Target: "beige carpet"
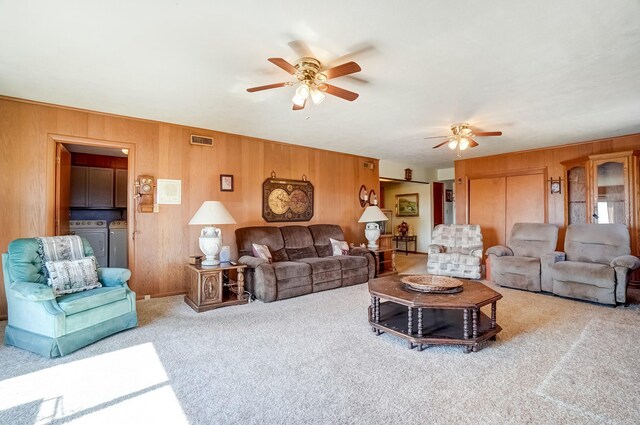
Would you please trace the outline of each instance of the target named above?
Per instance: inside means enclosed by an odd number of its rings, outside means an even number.
[[[118,423],[223,424],[368,424],[530,423],[551,424],[640,423],[637,344],[640,315],[638,308],[614,308],[496,287],[505,297],[498,302],[498,323],[504,328],[496,340],[478,353],[464,354],[460,347],[431,347],[422,352],[408,349],[403,341],[390,335],[375,336],[367,322],[367,307],[371,299],[364,284],[266,304],[258,302],[197,314],[179,296],[138,302],[140,327],[103,340],[61,359],[50,360],[12,347],[0,346],[0,424]],[[1,322],[0,338],[5,332]]]

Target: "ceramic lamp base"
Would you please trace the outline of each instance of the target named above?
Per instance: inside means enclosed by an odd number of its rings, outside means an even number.
[[[205,259],[200,263],[204,266],[214,266],[220,264],[219,260],[216,257],[220,251],[222,244],[222,238],[220,237],[201,236],[199,239],[199,246],[201,250],[205,255]]]
[[[377,250],[379,247],[377,243],[376,243],[380,236],[380,231],[378,223],[367,223],[365,229],[365,236],[369,243],[367,246],[368,249],[373,250]]]

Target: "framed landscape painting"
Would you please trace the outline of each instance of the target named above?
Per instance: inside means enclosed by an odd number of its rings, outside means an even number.
[[[418,193],[412,193],[410,194],[402,194],[396,195],[396,217],[419,217],[419,197]]]

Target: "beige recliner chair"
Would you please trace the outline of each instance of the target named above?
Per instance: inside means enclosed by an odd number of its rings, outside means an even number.
[[[558,227],[552,224],[538,223],[517,223],[513,225],[507,246],[495,246],[488,249],[487,253],[490,264],[490,277],[491,281],[501,286],[537,292],[543,291],[552,292],[552,266],[565,257],[563,253],[555,251],[558,237]]]
[[[608,304],[625,303],[627,285],[630,279],[631,271],[640,267],[640,259],[631,255],[629,230],[624,224],[575,224],[568,227],[565,239],[565,245],[566,261],[557,262],[553,267],[552,280],[552,292],[557,295]]]

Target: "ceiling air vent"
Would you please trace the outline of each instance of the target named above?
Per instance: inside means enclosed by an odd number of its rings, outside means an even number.
[[[191,135],[191,138],[190,143],[194,145],[207,146],[212,147],[213,145],[213,138],[211,137],[195,135]]]
[[[370,170],[374,170],[375,168],[374,164],[373,162],[369,162],[365,161],[363,164],[364,168],[366,168]]]

